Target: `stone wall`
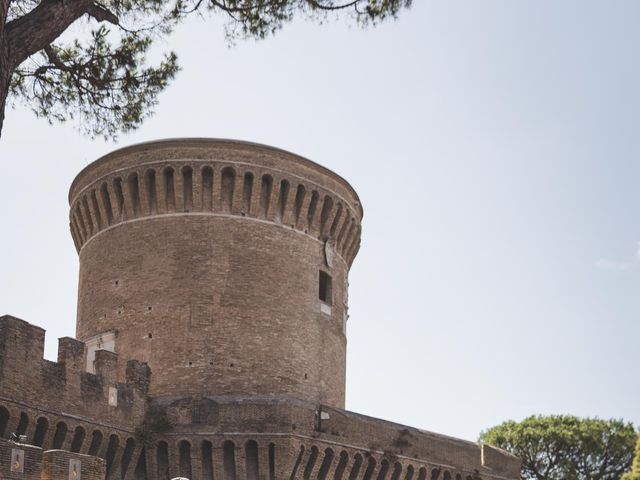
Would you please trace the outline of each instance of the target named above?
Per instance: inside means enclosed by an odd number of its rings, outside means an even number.
[[[285,394],[344,407],[346,343],[345,324],[348,315],[347,272],[359,248],[362,211],[357,195],[345,180],[308,160],[274,148],[239,142],[208,140],[176,140],[151,143],[116,151],[93,163],[79,174],[70,191],[71,228],[80,256],[77,338],[87,341],[99,334],[116,333],[116,349],[123,358],[136,358],[147,363],[155,373],[150,392],[154,396],[188,394]]]
[[[0,438],[11,434],[26,435],[28,445],[24,449],[26,471],[16,478],[35,478],[41,470],[28,470],[26,462],[43,464],[43,472],[64,468],[68,459],[46,460],[49,450],[103,459],[107,479],[167,479],[185,473],[192,480],[219,478],[227,480],[321,479],[346,480],[422,480],[514,479],[518,477],[519,461],[500,450],[364,416],[333,407],[285,395],[164,396],[153,398],[148,395],[148,383],[153,376],[146,365],[130,360],[125,382],[117,382],[115,367],[117,354],[98,350],[96,357],[96,375],[81,371],[86,359],[82,343],[68,338],[60,339],[59,362],[49,362],[37,356],[42,350],[45,331],[12,316],[0,317]],[[5,447],[2,471],[11,479],[10,455]],[[110,387],[116,395],[116,404],[109,397]]]
[[[0,478],[10,480],[104,480],[106,472],[104,459],[61,450],[42,451],[43,449],[32,445],[13,442],[0,439]]]
[[[112,434],[121,437],[123,442],[132,435],[136,426],[144,416],[150,372],[147,366],[135,361],[128,361],[125,378],[119,379],[116,371],[117,355],[111,352],[97,351],[95,363],[96,374],[84,372],[85,352],[83,343],[67,337],[59,340],[58,363],[43,359],[44,339],[44,330],[14,317],[3,315],[0,319],[0,438],[6,438],[11,432],[27,436],[29,443],[48,449],[66,449],[85,453],[94,439],[93,453],[99,452]],[[96,443],[99,435],[104,441]]]

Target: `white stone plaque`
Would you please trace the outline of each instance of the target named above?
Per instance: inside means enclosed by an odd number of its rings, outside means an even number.
[[[113,407],[117,407],[118,395],[118,393],[117,388],[113,387],[109,387],[108,398],[108,405]]]
[[[24,450],[20,449],[11,449],[11,466],[10,471],[17,473],[24,473]]]
[[[334,254],[333,241],[328,239],[325,243],[324,248],[325,260],[328,267],[331,268],[333,267]]]
[[[69,477],[68,475],[69,480],[81,480],[81,461],[77,459],[70,459],[69,462]]]

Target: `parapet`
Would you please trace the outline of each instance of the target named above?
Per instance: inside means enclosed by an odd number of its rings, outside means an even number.
[[[162,448],[149,454],[156,457],[158,464],[165,462],[174,475],[187,476],[197,465],[212,464],[212,470],[225,471],[224,463],[238,464],[238,474],[230,477],[239,480],[264,478],[258,474],[269,470],[277,472],[272,478],[341,480],[346,478],[368,480],[380,479],[451,480],[499,480],[519,478],[520,461],[508,453],[493,447],[438,434],[324,405],[319,405],[284,396],[226,396],[167,398],[153,400],[151,410],[172,428],[159,438]],[[206,444],[213,447],[205,451],[197,447]],[[196,452],[187,459],[184,452]],[[221,475],[212,478],[228,477]]]
[[[143,415],[150,373],[147,366],[135,360],[126,363],[126,378],[118,378],[118,358],[115,353],[102,350],[96,351],[95,374],[85,371],[86,359],[85,343],[68,337],[59,338],[58,362],[52,362],[43,358],[45,331],[41,328],[9,315],[0,316],[0,399],[4,405],[15,404],[15,410],[10,413],[11,423],[0,427],[0,437],[9,432],[20,431],[21,414],[32,418],[42,411],[53,413],[53,418],[57,418],[64,412],[73,411],[73,416],[109,422],[120,426],[135,425],[135,415]]]
[[[303,157],[272,147],[239,141],[207,139],[175,139],[140,144],[114,151],[89,165],[75,179],[69,192],[71,233],[78,251],[98,233],[122,223],[155,216],[185,214],[234,216],[260,220],[293,229],[324,241],[334,241],[336,252],[350,265],[358,250],[360,242],[360,224],[363,212],[358,196],[348,182],[329,170]]]
[[[118,355],[99,349],[95,357],[95,374],[84,372],[85,358],[83,343],[69,338],[60,339],[59,363],[28,357],[29,348],[39,349],[44,339],[44,331],[17,318],[4,316],[0,322],[0,438],[11,432],[26,436],[30,445],[0,441],[0,478],[28,480],[70,478],[75,470],[86,480],[148,478],[167,480],[176,476],[209,479],[249,480],[290,478],[296,480],[315,478],[326,480],[358,479],[473,480],[513,480],[519,477],[520,460],[502,450],[354,413],[338,408],[284,395],[247,395],[148,397],[147,392],[151,373],[146,365],[136,361],[127,362],[124,384],[116,381]],[[24,470],[18,474],[11,471],[11,458]],[[12,341],[18,348],[5,348]],[[202,477],[191,475],[201,471]]]
[[[43,450],[41,448],[30,445],[11,442],[4,439],[0,438],[0,478],[10,480],[41,480]]]
[[[51,450],[45,451],[41,448],[33,445],[11,442],[0,438],[0,478],[10,480],[59,480],[63,479],[76,480],[104,480],[106,472],[104,460],[95,456],[84,455],[62,450]]]

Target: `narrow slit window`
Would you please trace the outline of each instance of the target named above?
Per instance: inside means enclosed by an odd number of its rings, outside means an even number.
[[[201,423],[200,410],[200,400],[198,399],[193,399],[192,404],[192,423],[197,424]]]
[[[326,304],[331,305],[332,303],[332,279],[330,275],[323,271],[319,271],[319,299]]]

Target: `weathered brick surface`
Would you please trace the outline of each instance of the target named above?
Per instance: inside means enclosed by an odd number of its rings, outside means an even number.
[[[105,479],[106,467],[104,460],[93,456],[83,455],[61,450],[50,450],[43,453],[41,480],[101,480]]]
[[[40,480],[41,476],[42,460],[43,453],[41,448],[35,447],[31,445],[10,442],[0,438],[0,478],[8,480]],[[11,468],[17,466],[17,461],[22,463],[21,469]],[[16,460],[16,452],[23,452]]]
[[[25,402],[32,408],[45,410],[51,414],[49,424],[54,425],[57,418],[64,414],[81,419],[99,419],[107,425],[132,428],[135,424],[135,417],[143,415],[146,400],[144,388],[141,388],[138,381],[126,383],[124,378],[116,379],[116,361],[114,360],[110,370],[103,368],[100,376],[85,372],[79,366],[84,364],[84,344],[75,340],[64,338],[60,340],[59,359],[64,363],[56,363],[43,359],[44,330],[14,317],[3,315],[0,319],[0,401]],[[108,387],[115,388],[122,400],[115,409],[108,405]],[[69,344],[73,345],[74,355],[81,349],[83,358],[70,357]],[[109,352],[99,352],[108,355],[116,355]]]
[[[343,324],[347,313],[347,274],[360,245],[361,204],[349,183],[315,163],[279,149],[240,142],[209,140],[173,140],[140,145],[117,151],[86,167],[74,181],[70,194],[72,235],[80,256],[77,339],[60,338],[57,363],[43,360],[44,330],[11,316],[0,317],[0,439],[13,432],[26,436],[24,473],[11,472],[11,442],[0,441],[0,479],[68,479],[70,462],[80,461],[80,480],[168,480],[179,475],[195,480],[346,480],[436,480],[517,479],[520,461],[497,449],[343,411],[346,343]],[[111,336],[115,335],[115,351],[90,350],[95,335]],[[332,277],[328,303],[320,301],[320,270]]]
[[[346,286],[347,270],[357,249],[362,212],[357,195],[345,181],[316,164],[277,149],[234,142],[204,141],[174,141],[123,149],[99,160],[80,173],[71,190],[71,221],[80,234],[76,240],[80,248],[80,277],[77,336],[82,340],[104,332],[117,331],[117,350],[122,359],[135,357],[148,363],[155,376],[150,388],[153,395],[196,394],[286,394],[340,406],[344,405]],[[332,277],[331,315],[320,312],[318,279],[321,269]],[[329,263],[324,256],[327,241],[335,252]]]

